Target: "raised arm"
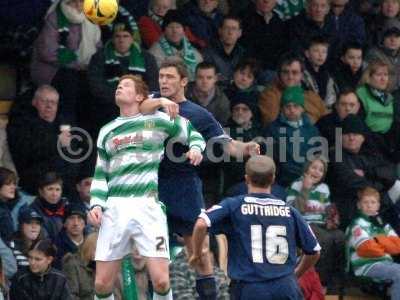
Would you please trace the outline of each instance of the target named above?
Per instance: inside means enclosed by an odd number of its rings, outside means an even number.
[[[162,108],[171,118],[172,119],[176,117],[179,113],[179,105],[172,101],[166,98],[160,97],[162,98],[149,98],[145,100],[141,103],[139,108],[141,113],[145,115],[152,114],[156,111]]]

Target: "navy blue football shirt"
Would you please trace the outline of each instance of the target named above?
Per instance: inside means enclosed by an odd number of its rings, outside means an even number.
[[[225,199],[219,204],[212,207],[207,211],[200,214],[214,233],[225,233],[228,240],[228,274],[231,279],[249,282],[264,281],[283,277],[293,274],[296,264],[296,247],[301,248],[305,254],[314,254],[321,249],[310,228],[298,211],[281,200],[270,194],[249,194]]]

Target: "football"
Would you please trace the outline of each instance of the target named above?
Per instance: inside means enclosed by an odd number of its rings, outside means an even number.
[[[90,21],[95,24],[100,25],[106,25],[112,22],[115,18],[118,12],[118,4],[117,0],[84,0],[83,9],[84,13],[88,19]]]

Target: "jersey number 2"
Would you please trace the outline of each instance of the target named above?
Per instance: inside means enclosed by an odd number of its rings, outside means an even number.
[[[268,263],[273,264],[285,264],[288,258],[289,252],[289,248],[288,243],[286,237],[287,235],[285,226],[271,225],[266,228],[265,237],[265,251],[263,248],[262,237],[262,233],[263,227],[260,225],[251,225],[251,234],[252,254],[252,258],[254,263],[264,263],[264,250]]]

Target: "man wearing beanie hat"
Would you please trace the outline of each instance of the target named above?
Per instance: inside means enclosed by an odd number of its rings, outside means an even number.
[[[149,51],[156,59],[159,68],[166,57],[178,57],[183,61],[189,72],[189,79],[193,81],[197,64],[203,61],[202,55],[193,46],[188,39],[185,34],[183,17],[178,10],[170,9],[164,17],[163,26],[163,34],[159,41],[152,46]]]
[[[66,253],[76,253],[84,240],[84,233],[86,221],[86,213],[79,205],[75,204],[68,204],[65,209],[64,223],[63,228],[56,238],[55,245],[57,246],[57,250],[56,267],[61,267],[62,263],[60,262]]]
[[[269,150],[267,144],[267,151],[273,151],[273,156],[278,166],[277,182],[282,186],[286,187],[301,176],[303,172],[303,168],[309,152],[314,148],[319,148],[321,152],[321,143],[316,138],[320,136],[318,129],[313,125],[308,117],[304,112],[304,90],[299,86],[286,87],[282,94],[281,103],[281,112],[279,116],[267,129],[264,135],[273,139],[273,148]]]
[[[332,194],[332,202],[336,203],[341,217],[341,225],[343,229],[349,224],[356,213],[356,208],[357,192],[362,189],[368,186],[375,188],[383,195],[382,208],[382,216],[386,222],[390,223],[395,230],[400,234],[400,222],[398,217],[399,209],[397,203],[400,197],[400,182],[397,175],[396,165],[386,160],[366,141],[369,137],[367,128],[363,120],[358,115],[350,114],[342,121],[342,148],[330,154],[331,167],[328,173],[328,181]],[[340,152],[341,157],[338,157],[337,152]]]
[[[100,129],[103,125],[116,118],[119,114],[118,108],[115,104],[115,92],[118,81],[122,75],[129,74],[140,75],[147,84],[151,90],[158,90],[158,68],[155,58],[145,50],[141,49],[140,45],[134,41],[134,31],[129,22],[113,22],[113,34],[111,39],[105,42],[104,48],[100,49],[93,56],[89,64],[88,71],[88,78],[90,91],[94,98],[94,113],[96,129]]]

